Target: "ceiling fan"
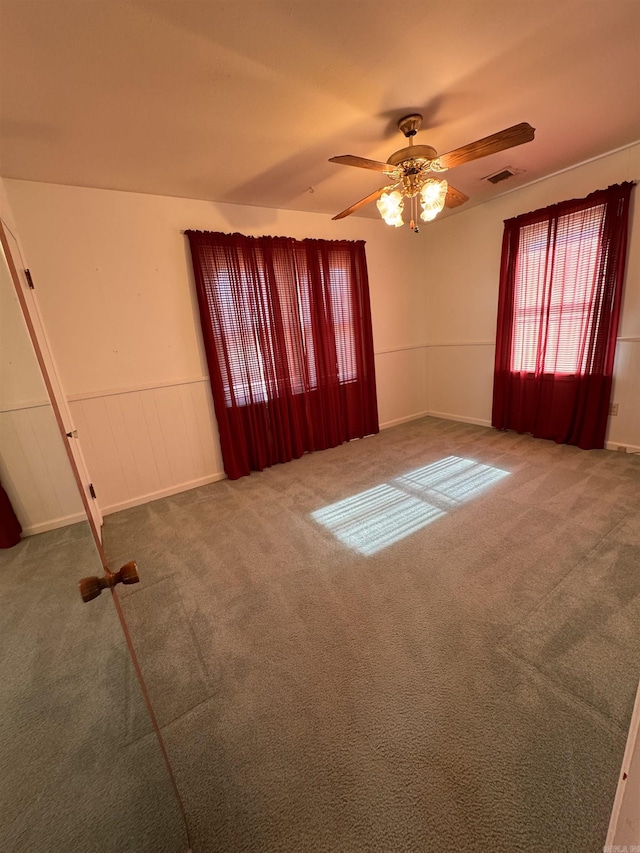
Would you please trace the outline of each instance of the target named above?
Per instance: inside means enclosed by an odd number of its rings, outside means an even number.
[[[398,227],[403,225],[402,215],[405,197],[409,199],[411,212],[411,229],[418,233],[416,222],[419,196],[422,209],[420,216],[424,221],[432,221],[445,206],[452,208],[468,201],[468,196],[452,187],[446,180],[432,176],[464,163],[532,141],[536,132],[528,123],[523,122],[441,155],[429,145],[414,145],[413,138],[422,124],[422,115],[412,114],[398,120],[398,128],[409,141],[409,145],[391,154],[386,163],[351,155],[343,155],[330,158],[330,162],[359,167],[381,172],[389,178],[391,183],[378,189],[336,215],[333,220],[344,218],[370,202],[377,201],[377,207],[386,223]]]

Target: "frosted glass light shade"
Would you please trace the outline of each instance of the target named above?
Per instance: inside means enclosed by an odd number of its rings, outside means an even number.
[[[447,180],[428,179],[422,188],[420,194],[420,200],[423,211],[419,217],[424,221],[432,221],[444,208],[448,185]]]
[[[401,228],[403,224],[402,214],[404,206],[404,200],[401,194],[396,190],[390,193],[384,192],[377,202],[377,207],[386,224]]]

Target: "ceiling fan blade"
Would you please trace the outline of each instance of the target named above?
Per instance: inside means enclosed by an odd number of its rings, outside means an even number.
[[[333,220],[337,220],[345,217],[351,214],[361,207],[369,203],[378,199],[385,192],[392,188],[388,186],[384,186],[371,193],[367,196],[331,218]]]
[[[448,169],[476,159],[532,141],[535,136],[535,130],[527,122],[523,122],[459,148],[442,155],[438,158],[442,166]]]
[[[451,208],[459,206],[469,200],[468,196],[462,192],[456,189],[449,184],[448,187],[445,199],[445,207]]]
[[[394,173],[398,168],[390,164],[372,160],[352,155],[340,155],[329,159],[330,162],[359,167],[390,174]]]

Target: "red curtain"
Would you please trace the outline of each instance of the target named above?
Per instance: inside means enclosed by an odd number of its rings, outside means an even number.
[[[379,432],[367,269],[363,242],[308,240],[187,231],[190,244],[202,327],[225,470],[230,480],[300,456],[305,452],[336,446],[345,441]]]
[[[629,182],[592,193],[584,199],[567,201],[506,221],[502,249],[496,344],[492,424],[499,429],[510,429],[586,449],[604,448],[611,393],[614,359],[625,266],[630,196],[633,184]]]
[[[9,499],[2,485],[0,483],[0,548],[10,548],[17,544],[20,540],[22,529],[13,509]]]

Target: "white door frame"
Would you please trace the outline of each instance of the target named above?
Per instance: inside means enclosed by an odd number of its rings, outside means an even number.
[[[101,530],[103,518],[82,451],[80,442],[62,386],[42,318],[28,268],[24,262],[24,255],[15,232],[5,220],[10,218],[6,196],[1,192],[0,242],[5,255],[10,274],[29,333],[58,425],[96,543],[100,549],[102,539]]]

